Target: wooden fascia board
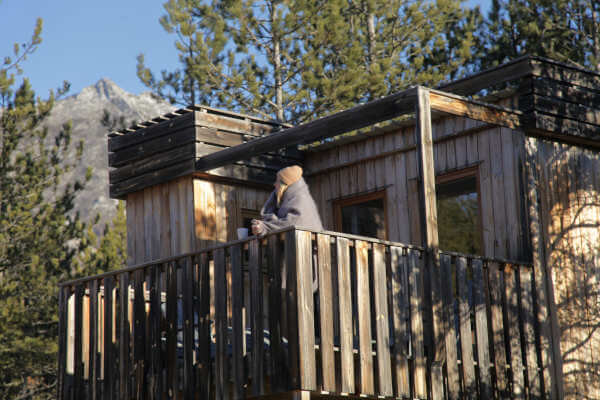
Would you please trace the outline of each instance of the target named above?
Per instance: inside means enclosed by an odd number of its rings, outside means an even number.
[[[412,87],[401,92],[328,116],[260,138],[201,157],[196,162],[196,171],[206,171],[267,152],[274,151],[278,149],[303,143],[309,143],[316,140],[336,136],[353,130],[358,129],[408,113],[414,112],[414,106],[416,99],[417,87]]]
[[[495,125],[516,129],[522,127],[523,112],[491,104],[480,102],[449,93],[431,89],[430,91],[430,103],[431,109],[458,116],[466,117]]]

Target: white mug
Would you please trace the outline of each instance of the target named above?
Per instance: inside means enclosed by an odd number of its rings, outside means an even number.
[[[248,228],[239,228],[238,227],[237,232],[238,239],[246,239],[248,236],[249,231]]]

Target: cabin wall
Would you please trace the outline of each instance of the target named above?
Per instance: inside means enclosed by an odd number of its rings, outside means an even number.
[[[127,195],[127,234],[128,266],[198,250],[217,244],[237,239],[236,229],[242,224],[242,209],[259,211],[266,200],[270,192],[265,189],[207,181],[190,176],[186,176],[166,183],[149,187]]]
[[[598,151],[587,150],[580,147],[537,139],[537,160],[540,171],[539,195],[541,202],[541,217],[544,236],[546,264],[549,271],[556,310],[556,316],[560,338],[560,358],[562,362],[565,398],[600,398],[600,209],[600,155]]]
[[[524,215],[525,205],[522,174],[522,162],[524,155],[524,136],[519,132],[504,128],[490,126],[467,118],[449,117],[433,121],[434,153],[436,176],[478,165],[480,210],[482,226],[482,246],[485,256],[525,260],[531,257],[526,253],[527,233]],[[408,126],[395,131],[321,151],[306,153],[306,166],[310,188],[319,208],[326,229],[335,230],[333,204],[336,199],[385,188],[388,240],[412,244],[421,244],[419,209],[417,157],[414,136],[414,126]]]

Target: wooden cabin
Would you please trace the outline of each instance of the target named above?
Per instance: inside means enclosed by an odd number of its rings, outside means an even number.
[[[525,57],[434,89],[419,86],[295,127],[209,107],[192,106],[109,135],[110,196],[127,201],[128,265],[124,269],[61,284],[59,295],[59,399],[106,399],[377,398],[428,399],[497,398],[600,399],[600,75],[539,57]],[[324,233],[293,227],[264,236],[237,240],[236,230],[258,216],[279,168],[300,163],[325,225]]]

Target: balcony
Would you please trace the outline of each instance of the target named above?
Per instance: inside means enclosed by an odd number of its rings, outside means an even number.
[[[201,251],[61,284],[59,299],[59,399],[237,399],[268,396],[272,398],[316,398],[345,395],[372,398],[439,398],[440,392],[448,398],[491,398],[495,396],[541,396],[544,370],[539,347],[534,272],[530,265],[444,252],[431,254],[418,247],[332,232],[314,232],[292,227],[263,237],[231,242]]]

